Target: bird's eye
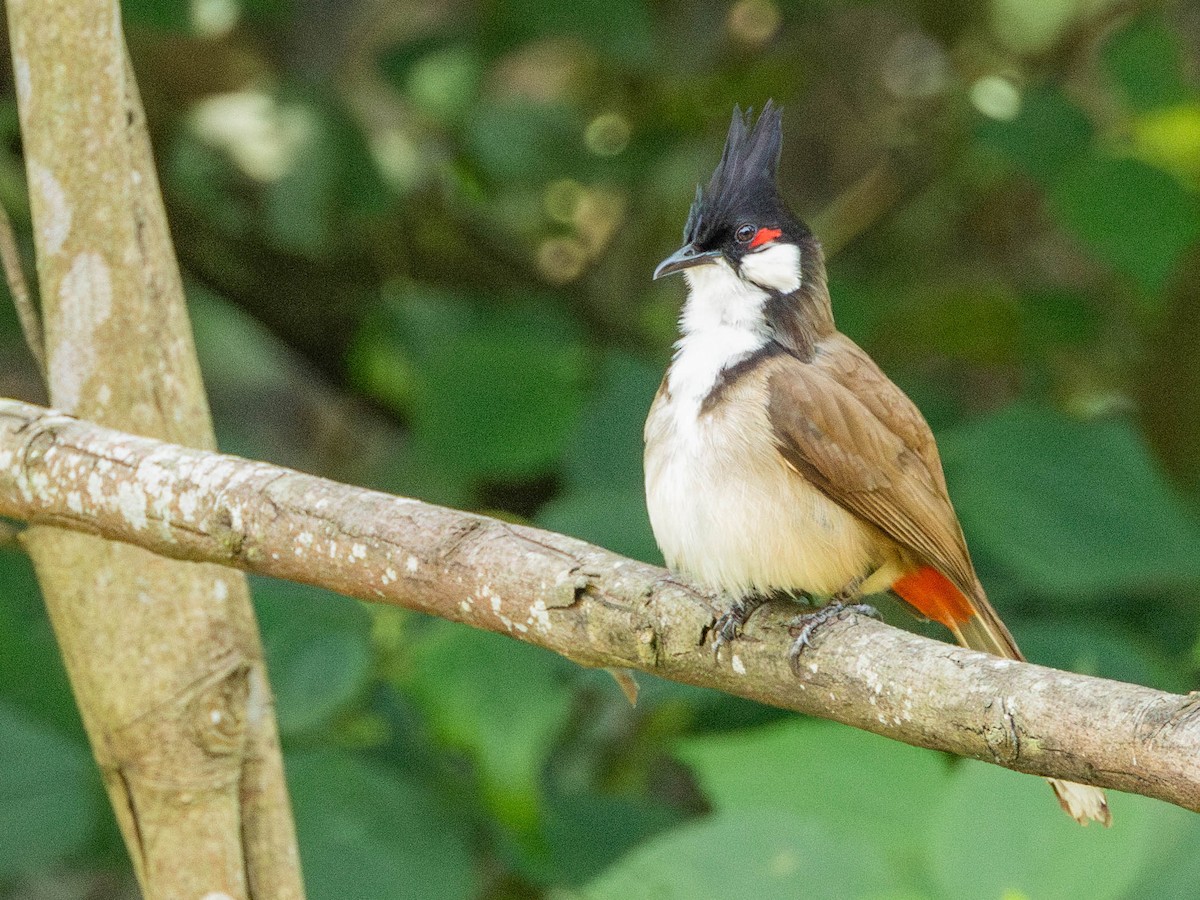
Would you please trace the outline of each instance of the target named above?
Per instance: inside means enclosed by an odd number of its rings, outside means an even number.
[[[757,232],[757,228],[753,224],[746,223],[738,227],[735,233],[736,240],[740,243],[748,243],[753,239]]]

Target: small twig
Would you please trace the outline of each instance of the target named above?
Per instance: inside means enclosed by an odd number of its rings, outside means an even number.
[[[15,305],[25,341],[39,368],[44,384],[48,385],[45,346],[40,316],[27,285],[20,255],[11,221],[4,207],[0,203],[0,263],[3,267],[6,280]]]

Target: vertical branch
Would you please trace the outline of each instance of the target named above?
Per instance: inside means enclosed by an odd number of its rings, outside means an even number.
[[[302,895],[293,831],[259,640],[244,576],[215,567],[168,561],[135,548],[40,526],[22,536],[35,566],[93,749],[145,895],[149,898],[215,896],[288,898]],[[117,0],[8,0],[8,16],[41,286],[50,395],[58,408],[109,425],[207,450],[214,440],[140,102],[123,39]],[[152,487],[129,490],[117,499],[130,524],[148,529],[155,509],[173,497],[168,477]]]
[[[47,369],[40,317],[25,279],[15,233],[6,210],[0,204],[0,261],[9,290],[16,308],[21,329],[28,348],[38,366],[43,382],[47,381]]]

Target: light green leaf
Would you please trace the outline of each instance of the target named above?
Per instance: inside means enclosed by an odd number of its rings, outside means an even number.
[[[587,900],[727,900],[737,897],[758,900],[823,900],[849,900],[900,895],[900,888],[893,883],[874,848],[859,841],[848,840],[825,829],[821,823],[789,811],[774,810],[769,813],[735,808],[665,832],[631,853],[579,892]],[[760,761],[747,758],[740,763],[748,768]]]
[[[1109,792],[1114,824],[1108,829],[1094,825],[1082,828],[1063,813],[1044,781],[978,762],[965,762],[954,783],[926,820],[928,838],[927,851],[930,868],[945,897],[957,900],[993,900],[1004,897],[1026,897],[1041,900],[1108,900],[1126,896],[1149,897],[1135,889],[1140,879],[1159,868],[1182,838],[1194,814],[1155,800]]]
[[[910,827],[950,784],[946,761],[941,755],[833,723],[790,718],[779,723],[747,731],[693,739],[679,746],[677,754],[692,767],[703,789],[718,810],[758,810],[765,818],[780,810],[800,811],[825,823],[838,834],[859,836],[870,844],[903,855],[911,852]]]

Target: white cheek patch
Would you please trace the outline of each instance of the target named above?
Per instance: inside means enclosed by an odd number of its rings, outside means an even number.
[[[749,252],[742,258],[740,269],[743,277],[766,289],[775,290],[785,294],[793,292],[800,286],[802,273],[800,248],[793,244],[784,242],[769,244],[761,249]]]

